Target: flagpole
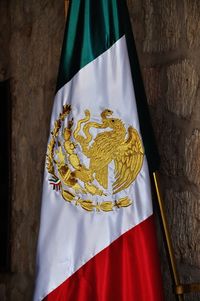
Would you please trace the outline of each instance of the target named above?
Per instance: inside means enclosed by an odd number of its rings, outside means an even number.
[[[153,175],[156,192],[159,205],[164,232],[167,245],[167,249],[173,274],[173,276],[175,284],[175,293],[179,301],[183,301],[184,299],[184,294],[191,293],[199,293],[200,291],[200,283],[180,284],[180,281],[177,269],[176,264],[172,242],[168,224],[167,221],[165,209],[163,199],[161,195],[159,181],[158,172],[154,172]]]
[[[68,9],[69,0],[64,0],[64,5],[65,19],[67,17],[67,13]]]
[[[167,246],[167,250],[169,255],[171,267],[172,268],[173,276],[176,288],[179,287],[180,287],[180,281],[179,276],[177,271],[176,262],[174,254],[173,246],[172,245],[171,236],[169,231],[169,227],[167,221],[166,214],[164,206],[164,204],[160,191],[159,181],[157,172],[154,172],[153,175],[154,182],[157,196],[157,198],[160,210],[162,222],[164,230],[165,237]],[[180,291],[180,295],[176,290],[177,297],[179,301],[183,301],[184,299],[181,290]]]

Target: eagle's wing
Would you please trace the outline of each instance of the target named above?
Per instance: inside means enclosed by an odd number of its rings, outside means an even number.
[[[95,175],[96,180],[106,189],[108,188],[108,165],[112,160],[113,154],[115,147],[113,147],[113,142],[110,138],[110,132],[106,132],[98,134],[94,141],[94,144],[91,146],[90,151],[90,169]]]
[[[141,140],[138,133],[137,132],[133,127],[129,127],[128,129],[129,135],[128,139],[125,142],[125,143],[118,148],[116,154],[114,161],[115,163],[115,179],[116,179],[113,185],[113,193],[116,193],[121,191],[129,187],[131,183],[135,180],[142,167],[143,161],[144,153]]]

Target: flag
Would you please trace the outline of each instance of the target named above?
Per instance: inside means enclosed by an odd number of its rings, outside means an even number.
[[[70,4],[63,45],[56,92],[52,114],[45,166],[40,228],[37,252],[37,274],[34,301],[158,301],[163,300],[162,287],[155,233],[148,165],[151,172],[157,168],[159,161],[149,118],[145,95],[125,1],[111,0],[72,0]]]

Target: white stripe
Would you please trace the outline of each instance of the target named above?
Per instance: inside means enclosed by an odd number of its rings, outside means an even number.
[[[59,193],[54,191],[48,181],[49,176],[46,170],[44,177],[42,208],[37,258],[37,277],[34,301],[40,301],[48,294],[57,287],[89,260],[121,235],[147,218],[152,214],[151,196],[149,178],[147,163],[145,158],[142,169],[135,182],[131,185],[127,191],[132,200],[134,200],[134,204],[126,208],[113,211],[108,213],[98,212],[89,213],[82,209],[65,202]],[[125,37],[121,37],[111,48],[87,65],[76,74],[73,79],[58,91],[55,99],[51,122],[51,128],[53,128],[54,122],[58,117],[64,104],[68,103],[72,105],[73,118],[76,120],[83,118],[85,109],[89,109],[93,116],[99,117],[100,113],[106,108],[113,110],[114,116],[122,119],[127,125],[131,125],[139,131],[139,126],[133,86],[131,76],[126,44]]]

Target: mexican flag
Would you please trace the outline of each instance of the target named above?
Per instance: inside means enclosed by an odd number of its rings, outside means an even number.
[[[63,45],[56,92],[52,114],[45,166],[40,227],[37,252],[37,274],[34,301],[157,301],[163,300],[162,287],[156,243],[149,174],[157,168],[159,161],[149,118],[145,95],[141,77],[127,10],[125,2],[121,0],[72,0],[70,4]]]

